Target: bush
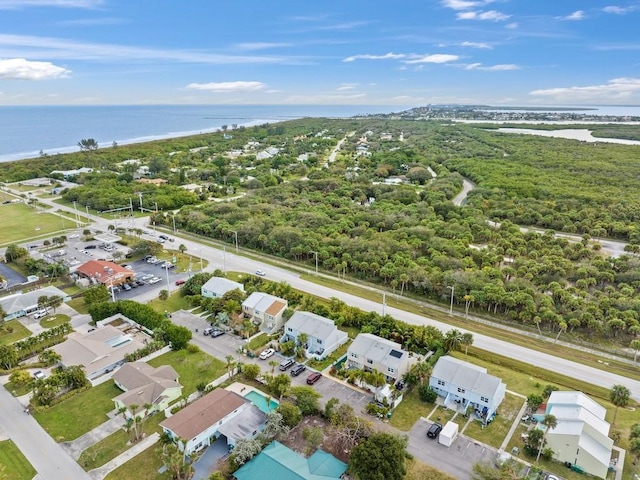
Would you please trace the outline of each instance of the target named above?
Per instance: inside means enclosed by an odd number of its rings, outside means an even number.
[[[197,345],[189,343],[186,348],[187,352],[193,354],[200,352],[201,350]]]
[[[437,397],[437,392],[427,384],[423,384],[418,388],[418,392],[421,400],[428,403],[434,403]]]

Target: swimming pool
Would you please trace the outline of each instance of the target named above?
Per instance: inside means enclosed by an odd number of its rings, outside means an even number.
[[[267,398],[259,392],[255,391],[249,391],[244,397],[251,401],[255,406],[263,412],[266,413],[275,409],[278,407],[278,402],[272,399],[267,402]]]

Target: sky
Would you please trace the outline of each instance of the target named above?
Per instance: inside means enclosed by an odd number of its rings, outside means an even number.
[[[411,105],[444,104],[532,105],[640,105],[640,0],[326,0],[322,1],[262,0],[223,1],[213,0],[0,0],[0,105],[243,104]]]

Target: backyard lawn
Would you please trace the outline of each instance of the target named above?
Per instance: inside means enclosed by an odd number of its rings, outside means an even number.
[[[41,236],[63,230],[62,218],[48,213],[38,213],[34,208],[21,203],[14,204],[0,205],[3,223],[3,227],[0,231],[0,244],[8,244],[29,239],[36,236]]]
[[[88,309],[85,303],[84,298],[85,297],[76,297],[66,303],[66,304],[77,312],[81,314],[86,314],[88,313]]]
[[[36,475],[36,471],[15,444],[10,440],[0,441],[0,465],[5,467],[4,473],[1,477],[2,479],[11,480],[30,480]]]
[[[15,319],[5,322],[0,325],[0,345],[5,345],[22,339],[27,337],[31,335],[31,331],[27,328],[22,325],[17,319]]]
[[[208,383],[221,376],[226,373],[226,362],[217,359],[199,350],[195,353],[190,353],[186,349],[179,351],[171,351],[153,359],[148,362],[151,366],[157,367],[163,365],[169,365],[173,367],[179,375],[179,381],[183,386],[183,396],[187,396],[197,390],[197,385],[203,382]]]
[[[350,343],[349,339],[345,344],[341,345],[337,350],[323,360],[322,361],[318,361],[314,359],[309,360],[306,364],[310,367],[321,371],[325,369],[336,362],[342,357],[346,354]]]
[[[34,412],[33,416],[56,442],[70,441],[75,439],[99,425],[108,420],[107,413],[115,408],[112,399],[123,392],[116,387],[112,381],[108,381],[102,384],[77,394],[66,400],[42,412]]]
[[[511,394],[507,393],[504,400],[498,409],[498,413],[492,422],[486,428],[482,428],[481,422],[477,421],[472,421],[462,433],[479,441],[497,448],[501,446],[519,411],[526,400]]]
[[[168,472],[158,473],[158,471],[163,465],[158,449],[160,446],[160,441],[155,445],[150,447],[118,468],[105,477],[105,480],[120,480],[124,479],[147,480],[168,480],[172,477]]]
[[[404,431],[410,430],[415,423],[421,417],[427,417],[434,409],[436,405],[423,402],[420,398],[416,387],[404,394],[402,402],[394,409],[389,423],[394,427]]]

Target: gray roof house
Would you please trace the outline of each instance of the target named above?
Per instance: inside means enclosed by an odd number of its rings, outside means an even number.
[[[38,298],[42,296],[57,296],[63,299],[63,302],[70,300],[70,296],[56,287],[49,286],[43,288],[24,293],[18,293],[10,295],[0,299],[0,304],[5,312],[5,320],[9,320],[25,316],[38,310]]]
[[[292,340],[296,342],[299,334],[304,333],[308,336],[305,352],[306,356],[321,359],[331,354],[339,347],[348,341],[348,334],[338,329],[333,321],[324,317],[310,312],[300,311],[296,311],[289,320],[285,323],[285,332],[280,341],[284,342]]]
[[[268,333],[276,332],[282,328],[284,323],[283,314],[288,306],[288,302],[281,298],[261,292],[253,292],[246,300],[242,302],[242,308],[244,315],[252,320],[255,324],[259,326],[261,331]]]
[[[215,298],[224,296],[225,293],[237,289],[244,291],[244,286],[240,283],[232,281],[222,277],[216,277],[214,276],[201,287],[201,294],[205,297]]]
[[[408,370],[410,365],[408,352],[404,351],[400,344],[377,336],[369,333],[359,333],[349,347],[347,353],[347,368],[353,368],[368,371],[377,370],[385,375],[387,383],[393,384],[403,376]]]
[[[450,356],[444,356],[439,358],[433,369],[429,384],[444,400],[445,406],[453,409],[464,410],[470,409],[484,422],[491,421],[498,407],[504,398],[506,391],[506,386],[501,379],[487,373],[486,369],[463,361]]]

